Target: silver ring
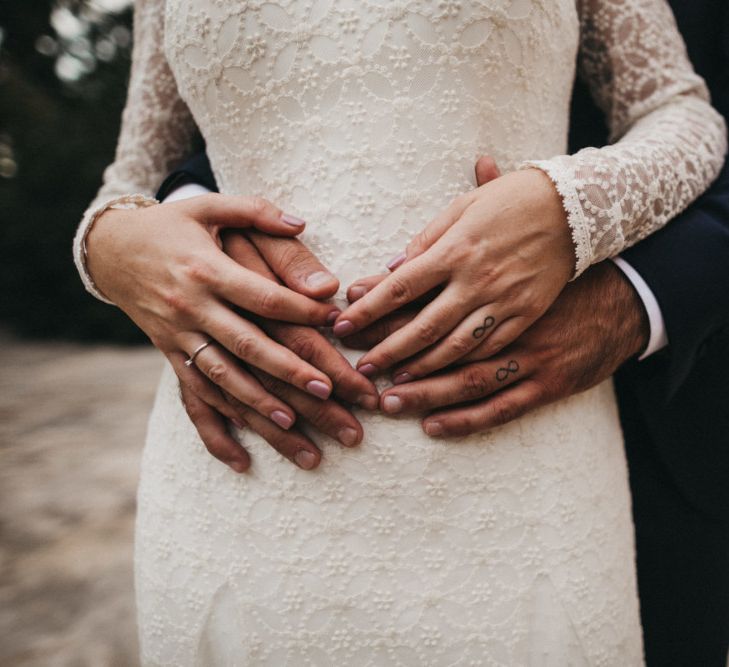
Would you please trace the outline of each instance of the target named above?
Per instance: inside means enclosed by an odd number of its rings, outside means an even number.
[[[205,349],[213,343],[213,341],[209,340],[196,348],[193,352],[189,359],[184,362],[185,366],[189,367],[193,366],[198,355]]]

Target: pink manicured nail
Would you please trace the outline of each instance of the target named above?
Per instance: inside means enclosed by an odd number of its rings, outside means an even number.
[[[271,420],[283,429],[288,430],[293,424],[293,419],[286,413],[280,410],[275,410],[277,411],[272,412],[270,416]]]
[[[376,366],[370,363],[367,363],[357,368],[358,372],[367,377],[371,377],[372,375],[376,374],[378,370]]]
[[[247,465],[241,462],[237,462],[232,462],[231,461],[230,466],[234,471],[238,473],[242,473],[246,471],[248,467]]]
[[[405,383],[410,382],[413,378],[411,374],[407,372],[403,372],[396,374],[392,381],[396,385]]]
[[[403,264],[407,258],[406,253],[402,252],[389,261],[386,266],[388,270],[393,271]]]
[[[323,400],[327,399],[331,393],[331,389],[328,385],[321,381],[314,380],[306,383],[306,390],[313,395]]]
[[[440,437],[443,433],[443,429],[442,425],[438,422],[428,422],[425,426],[425,430],[426,434],[432,437]]]
[[[335,322],[337,318],[341,313],[341,311],[337,309],[338,310],[334,310],[327,316],[326,321],[326,326],[330,326]]]
[[[243,429],[245,428],[245,424],[241,421],[237,419],[231,419],[231,422],[239,429]]]
[[[347,320],[343,320],[335,325],[333,328],[333,332],[336,336],[343,337],[348,335],[354,331],[354,326],[352,322]]]
[[[354,429],[350,427],[345,427],[340,430],[337,437],[340,443],[348,447],[352,447],[356,445],[358,441],[359,437],[358,432]]]
[[[305,221],[295,216],[288,214],[284,213],[281,217],[281,221],[292,226],[299,227],[306,225]]]
[[[392,395],[386,396],[383,400],[383,408],[386,413],[393,414],[400,412],[402,410],[403,404],[402,400],[399,396]]]
[[[310,470],[315,467],[317,461],[317,457],[311,452],[307,450],[300,450],[294,457],[296,462],[301,468],[306,470]]]

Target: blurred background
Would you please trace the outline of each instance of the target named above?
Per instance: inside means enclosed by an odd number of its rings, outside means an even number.
[[[103,169],[112,159],[126,90],[131,48],[130,0],[0,0],[0,280],[0,642],[0,665],[123,666],[136,664],[132,569],[132,540],[137,472],[145,425],[162,361],[145,342],[144,336],[117,310],[96,301],[84,292],[72,262],[71,241],[81,214],[99,186]]]

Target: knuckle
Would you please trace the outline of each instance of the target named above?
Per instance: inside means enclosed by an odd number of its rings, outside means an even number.
[[[463,371],[463,384],[468,396],[475,397],[482,396],[488,393],[490,385],[489,379],[483,369],[475,367],[473,368],[468,368]]]
[[[208,263],[204,260],[198,257],[194,257],[187,260],[184,267],[184,272],[187,279],[194,283],[209,284],[214,276],[214,273]]]
[[[450,346],[452,350],[462,356],[468,353],[472,348],[471,341],[461,336],[455,336],[450,342]]]
[[[501,399],[495,401],[492,407],[493,413],[493,423],[499,426],[510,422],[518,416],[518,412],[514,403],[513,402]]]
[[[418,252],[425,248],[429,246],[429,235],[426,230],[422,230],[416,234],[408,245],[408,249],[413,251]]]
[[[314,357],[316,353],[316,345],[313,338],[314,338],[310,331],[300,331],[295,333],[287,340],[287,344],[290,350],[295,353],[299,357],[308,361]]]
[[[278,378],[272,376],[268,376],[262,380],[263,385],[270,394],[280,397],[285,396],[288,392],[290,385]]]
[[[309,410],[307,410],[307,418],[312,421],[315,425],[323,430],[331,430],[335,422],[336,416],[332,405],[328,402],[318,402]]]
[[[430,345],[436,342],[439,338],[439,332],[437,326],[431,322],[421,322],[417,324],[416,334],[418,339],[427,345]]]
[[[211,381],[217,385],[223,385],[227,379],[228,373],[226,366],[222,363],[214,363],[207,369],[206,374]]]
[[[174,289],[163,292],[161,296],[163,302],[172,315],[186,315],[190,314],[192,309],[189,299],[180,291]]]
[[[253,215],[258,216],[262,216],[267,210],[269,206],[268,201],[263,198],[259,196],[252,196],[249,201],[250,210]]]
[[[281,299],[278,293],[274,290],[264,290],[259,296],[257,300],[257,314],[265,316],[272,316],[278,313],[281,307]]]
[[[404,303],[410,301],[412,291],[408,283],[397,276],[397,274],[394,274],[390,281],[388,288],[390,298],[397,303]]]
[[[234,355],[240,359],[249,360],[255,356],[256,346],[256,342],[254,337],[246,333],[242,333],[235,336],[232,346]]]

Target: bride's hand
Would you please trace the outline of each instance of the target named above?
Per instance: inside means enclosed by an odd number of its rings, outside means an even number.
[[[442,288],[440,294],[409,323],[364,355],[357,364],[358,370],[368,376],[381,371],[427,348],[418,370],[400,369],[414,378],[446,366],[478,349],[480,358],[492,356],[514,340],[546,311],[555,300],[574,272],[575,257],[570,231],[561,199],[550,179],[536,168],[507,174],[455,199],[448,208],[427,226],[403,254],[389,265],[395,271],[368,293],[341,313],[335,322],[334,333],[339,336],[349,336],[435,288]],[[416,248],[426,249],[410,260]]]
[[[294,423],[296,414],[288,405],[265,390],[259,382],[241,370],[237,358],[324,401],[333,389],[329,376],[270,338],[261,328],[231,308],[231,304],[261,317],[317,326],[331,324],[339,311],[333,306],[310,297],[328,297],[336,291],[339,282],[323,268],[312,285],[302,287],[307,297],[237,264],[222,251],[220,233],[225,228],[254,228],[269,234],[292,237],[302,232],[305,224],[260,198],[211,194],[173,203],[163,204],[137,210],[108,210],[96,221],[87,239],[88,269],[100,291],[125,311],[172,363],[179,375],[184,361],[205,341],[215,341],[197,356],[194,364],[215,384],[247,406],[286,429]]]
[[[314,430],[330,437],[349,447],[358,445],[363,435],[362,426],[346,405],[351,403],[373,411],[378,405],[378,392],[369,380],[353,369],[349,363],[315,327],[261,319],[259,324],[268,335],[323,372],[333,380],[334,392],[328,400],[322,401],[260,371],[249,367],[241,370],[245,374],[252,373],[265,389],[292,407],[298,415],[297,424],[288,430],[255,412],[218,388],[195,367],[187,368],[180,364],[180,391],[183,403],[205,446],[212,455],[238,472],[246,470],[250,462],[247,452],[228,431],[226,417],[240,429],[245,425],[258,434],[282,455],[303,469],[310,470],[318,466],[323,455],[313,438],[296,426],[301,424],[301,419]],[[281,281],[303,290],[308,278],[321,273],[322,264],[298,239],[276,237],[257,232],[228,231],[223,236],[225,253],[239,264],[275,282]]]

